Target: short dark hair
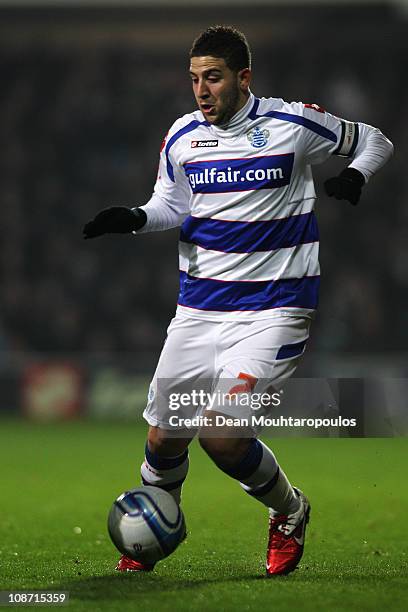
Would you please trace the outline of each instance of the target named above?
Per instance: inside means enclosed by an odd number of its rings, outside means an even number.
[[[210,27],[201,33],[194,41],[190,53],[190,58],[201,56],[211,56],[224,59],[227,66],[232,70],[237,72],[240,70],[251,67],[251,52],[246,38],[244,34],[232,26],[217,25]]]

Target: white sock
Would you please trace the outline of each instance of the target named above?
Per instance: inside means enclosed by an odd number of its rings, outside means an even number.
[[[141,467],[141,471],[142,481],[144,485],[157,486],[167,491],[175,500],[180,505],[182,486],[187,475],[189,464],[188,449],[178,456],[172,457],[163,457],[157,454],[151,452],[146,443],[145,455],[145,459]]]
[[[296,512],[300,506],[300,501],[294,490],[283,471],[279,466],[273,452],[262,442],[254,438],[251,442],[248,452],[233,469],[223,470],[232,477],[240,481],[242,488],[250,495],[272,510],[272,513],[282,514],[287,515]]]

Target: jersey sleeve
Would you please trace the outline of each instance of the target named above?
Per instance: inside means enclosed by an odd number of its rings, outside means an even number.
[[[292,103],[292,108],[297,114],[297,123],[301,125],[301,129],[297,131],[297,147],[307,164],[318,164],[323,162],[331,155],[349,158],[351,162],[349,166],[358,170],[362,173],[366,182],[383,166],[393,153],[393,146],[389,139],[377,128],[364,123],[349,121],[330,114],[315,104]]]
[[[179,210],[188,211],[191,195],[191,190],[186,176],[182,167],[178,162],[173,141],[175,134],[174,126],[164,139],[161,147],[158,173],[154,191],[160,198],[170,206]]]
[[[298,145],[307,163],[312,165],[322,163],[332,155],[349,158],[353,157],[355,151],[359,140],[359,130],[358,123],[352,122],[335,116],[327,112],[316,104],[293,103],[292,105],[299,118],[299,124],[303,127],[298,132],[297,136],[298,140]]]
[[[176,123],[164,139],[161,146],[158,172],[153,194],[150,200],[144,205],[139,207],[146,211],[147,219],[146,225],[136,233],[145,233],[151,231],[160,231],[180,226],[188,215],[190,211],[190,204],[191,190],[184,172],[178,163],[172,145],[172,138],[175,131]]]
[[[358,142],[355,150],[353,154],[353,159],[349,167],[358,170],[364,177],[366,182],[388,161],[394,152],[394,148],[392,142],[377,128],[367,124],[362,123],[358,123]]]

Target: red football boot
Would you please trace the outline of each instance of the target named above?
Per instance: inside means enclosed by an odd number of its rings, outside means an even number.
[[[310,505],[308,500],[301,490],[294,488],[299,497],[301,502],[299,510],[295,513],[287,515],[277,515],[271,512],[269,522],[269,538],[267,551],[266,568],[267,577],[279,575],[285,575],[295,570],[303,554],[305,533],[306,526],[309,521],[310,509]]]
[[[147,572],[152,571],[155,565],[154,563],[151,564],[143,563],[133,560],[125,555],[122,555],[115,569],[119,571]]]

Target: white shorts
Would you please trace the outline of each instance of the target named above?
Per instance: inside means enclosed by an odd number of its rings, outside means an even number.
[[[218,390],[226,391],[247,385],[246,392],[258,393],[271,388],[292,376],[305,349],[311,322],[310,318],[289,316],[242,322],[218,322],[176,316],[172,320],[167,331],[167,337],[149,389],[148,402],[143,416],[150,425],[168,429],[182,428],[180,422],[200,416],[207,407],[236,418],[243,416],[236,405],[221,406],[214,401],[211,406],[188,402],[175,408],[174,398],[195,389],[202,389],[215,395]]]

